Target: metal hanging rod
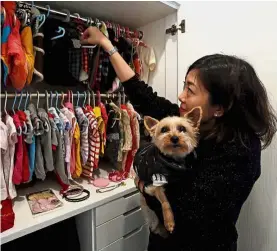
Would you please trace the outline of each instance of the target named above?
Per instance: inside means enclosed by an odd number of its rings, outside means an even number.
[[[90,24],[95,24],[98,26],[102,25],[101,24],[101,23],[102,22],[97,19],[100,22],[96,24],[94,20],[90,17],[80,17],[77,12],[72,15],[69,11],[68,13],[56,10],[42,6],[36,5],[32,5],[32,3],[24,2],[20,1],[20,2],[30,6],[32,6],[36,8],[41,11],[48,13],[52,15],[61,17],[65,18],[65,19],[69,17],[70,19],[81,20],[87,24],[92,25]],[[120,31],[126,34],[127,30],[120,28]],[[137,32],[132,31],[128,31],[129,34],[133,35]],[[140,31],[139,30],[138,35],[142,37],[143,35],[144,34]]]
[[[27,93],[7,93],[7,98],[10,98],[21,97],[21,94],[23,98],[27,96]],[[103,98],[115,98],[120,96],[122,97],[126,95],[124,94],[120,94],[120,95],[116,94],[100,94],[100,97]],[[29,92],[28,97],[33,97],[35,98],[39,96],[39,98],[44,98],[46,97],[46,93],[38,93],[40,94],[34,93],[30,93]],[[85,96],[88,97],[88,95],[92,96],[93,94],[96,98],[98,96],[96,95],[98,94],[89,92],[91,93],[86,92],[86,94],[83,93],[85,92],[80,92],[79,95],[80,98]],[[58,97],[63,97],[61,96],[67,97],[68,95],[67,93],[61,94],[63,93],[58,93]],[[6,95],[5,93],[1,93],[1,99],[6,97]],[[57,98],[57,94],[54,92],[52,92],[52,96]],[[73,97],[78,97],[78,95],[77,93],[73,93]],[[48,99],[51,95],[51,94],[49,91],[47,94]],[[72,96],[70,93],[69,95],[72,97]]]

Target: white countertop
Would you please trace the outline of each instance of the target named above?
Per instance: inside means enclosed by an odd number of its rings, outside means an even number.
[[[59,192],[61,187],[54,181],[50,180],[37,183],[35,186],[24,189],[18,191],[18,195],[14,202],[15,223],[13,228],[1,233],[1,244],[8,242],[56,223],[97,207],[101,205],[123,196],[136,190],[133,179],[125,179],[126,186],[119,187],[109,192],[103,193],[96,193],[96,188],[86,180],[81,180],[80,183],[86,189],[90,191],[90,196],[87,200],[80,202],[68,202],[61,198]],[[39,191],[47,188],[51,188],[62,202],[64,203],[62,207],[41,215],[33,216],[31,212],[25,196],[27,193]],[[111,185],[115,183],[110,183]]]

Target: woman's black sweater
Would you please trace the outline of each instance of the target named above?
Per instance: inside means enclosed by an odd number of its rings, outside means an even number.
[[[166,189],[166,193],[173,210],[176,224],[175,230],[167,240],[153,234],[150,235],[148,251],[226,251],[235,250],[237,239],[236,223],[242,206],[249,195],[255,182],[259,177],[261,173],[261,143],[258,137],[253,134],[247,142],[247,149],[238,139],[217,143],[214,139],[206,140],[200,140],[199,144],[196,150],[196,158],[188,158],[191,167],[183,174],[181,182],[167,185]],[[126,94],[138,112],[153,117],[157,119],[161,119],[167,116],[179,115],[179,109],[177,105],[172,103],[164,98],[159,97],[153,91],[151,87],[134,77],[123,84],[124,88]],[[156,212],[161,222],[163,219],[160,204],[154,197],[147,197],[147,204]]]

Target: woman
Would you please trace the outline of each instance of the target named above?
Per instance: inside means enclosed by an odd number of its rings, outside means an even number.
[[[203,111],[203,118],[201,123],[199,144],[196,150],[196,157],[189,156],[187,161],[191,164],[191,168],[186,171],[181,184],[167,185],[166,193],[173,210],[176,224],[175,231],[166,240],[151,233],[150,235],[148,251],[205,251],[237,251],[237,232],[235,226],[242,206],[249,195],[254,184],[261,174],[261,149],[269,146],[276,131],[277,118],[269,102],[265,88],[258,78],[252,66],[245,61],[232,56],[218,55],[213,55],[202,57],[189,67],[184,84],[184,89],[179,98],[181,104],[179,109],[176,104],[172,104],[167,100],[157,96],[152,89],[143,82],[139,81],[135,74],[116,51],[110,41],[97,29],[91,27],[83,33],[82,43],[97,44],[102,46],[104,50],[110,53],[110,60],[130,100],[139,112],[160,119],[167,116],[176,115],[181,116],[196,106],[201,106]],[[155,199],[147,197],[147,202],[162,221],[161,207]],[[143,185],[138,186],[143,192]]]

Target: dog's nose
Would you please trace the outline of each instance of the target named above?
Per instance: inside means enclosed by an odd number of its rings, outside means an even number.
[[[179,139],[179,137],[177,136],[172,136],[171,138],[171,142],[175,144],[178,143]]]

